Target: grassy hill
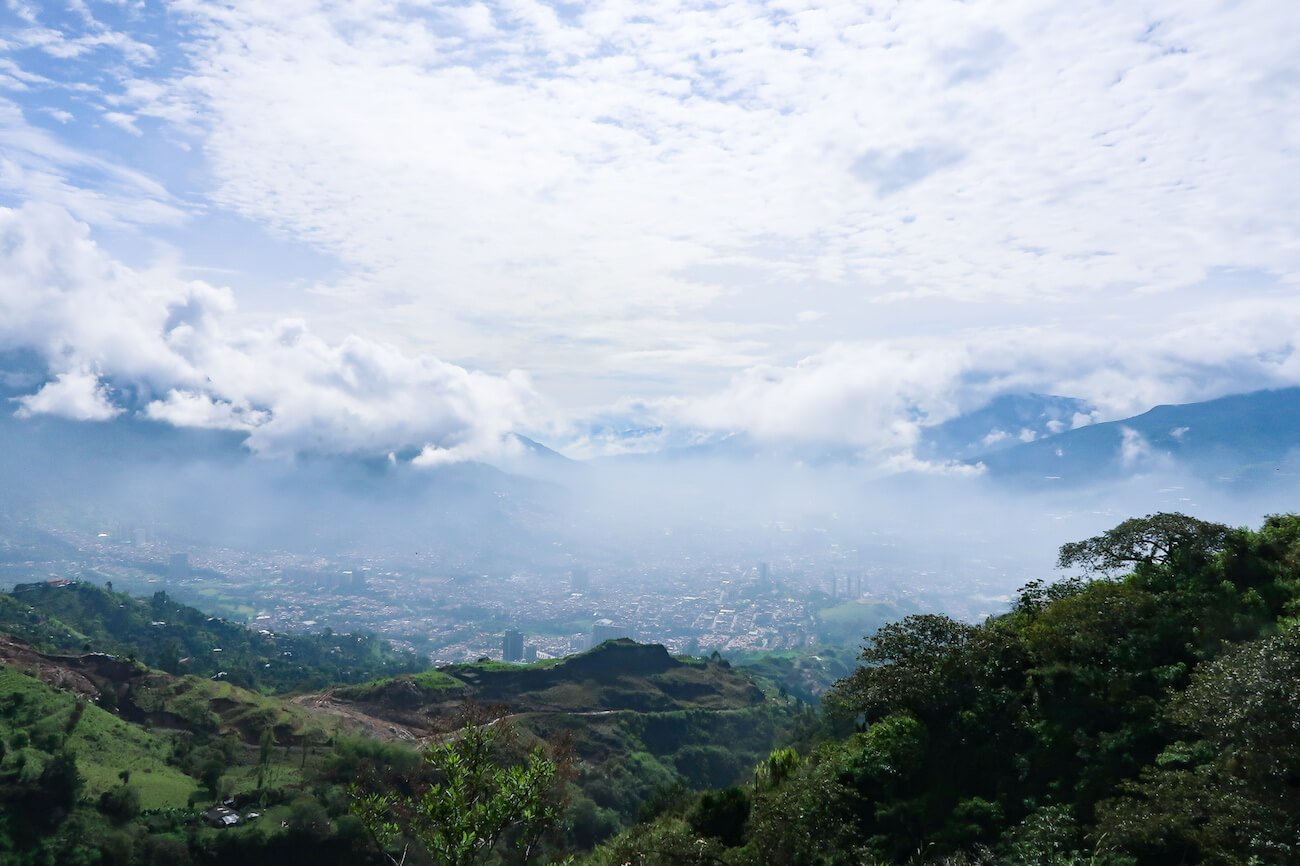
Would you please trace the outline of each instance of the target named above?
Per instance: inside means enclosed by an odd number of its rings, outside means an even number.
[[[121,773],[128,772],[133,786],[138,790],[142,807],[148,809],[186,806],[191,795],[198,789],[198,782],[167,762],[172,747],[166,738],[151,733],[112,714],[11,667],[0,667],[0,735],[11,746],[0,765],[0,770],[17,771],[19,779],[34,780],[42,774],[51,753],[65,747],[75,751],[77,767],[85,779],[87,793],[95,797],[121,784]]]
[[[229,737],[246,744],[257,744],[264,730],[270,729],[276,743],[282,746],[325,742],[340,731],[356,730],[335,716],[315,714],[293,702],[243,689],[230,683],[192,676],[175,676],[149,668],[141,663],[102,654],[61,655],[42,653],[14,638],[0,636],[0,669],[20,673],[139,726],[203,736]]]
[[[863,636],[871,633],[884,624],[901,618],[911,610],[905,610],[897,604],[881,600],[867,599],[856,599],[832,604],[818,610],[816,616],[818,636],[823,642],[836,645],[853,646],[860,642]]]

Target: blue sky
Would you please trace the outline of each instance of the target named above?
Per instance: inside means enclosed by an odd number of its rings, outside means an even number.
[[[50,380],[15,408],[99,420],[137,412],[174,423],[246,429],[254,451],[424,451],[429,463],[491,454],[507,430],[523,430],[583,456],[622,447],[590,431],[589,420],[852,445],[885,460],[906,460],[918,431],[1001,393],[1033,390],[1083,397],[1111,418],[1163,403],[1299,382],[1300,7],[1285,0],[1146,0],[1139,2],[678,3],[198,2],[9,2],[0,16],[0,344],[44,357]]]

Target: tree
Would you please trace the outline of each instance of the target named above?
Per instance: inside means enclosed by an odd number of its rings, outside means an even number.
[[[259,752],[257,776],[257,790],[262,791],[266,785],[273,749],[275,742],[273,730],[270,725],[265,725],[262,730],[259,743]],[[304,733],[304,743],[307,735]]]
[[[468,866],[482,860],[510,833],[512,845],[526,864],[534,854],[543,834],[559,820],[562,809],[554,794],[557,784],[557,765],[537,747],[522,764],[505,766],[499,761],[494,745],[500,730],[500,725],[467,723],[457,736],[430,747],[423,758],[438,780],[418,794],[369,793],[353,788],[353,812],[360,818],[374,842],[394,866],[404,865],[412,843],[420,847],[433,862],[447,866]]]
[[[1132,518],[1101,534],[1082,541],[1067,543],[1060,548],[1058,566],[1062,568],[1081,567],[1086,571],[1107,573],[1143,565],[1161,564],[1181,559],[1184,565],[1200,565],[1214,553],[1224,549],[1235,531],[1226,525],[1204,521],[1179,513],[1163,512],[1141,518]]]
[[[751,807],[750,799],[743,789],[734,786],[720,791],[704,793],[687,816],[688,823],[700,835],[718,839],[725,847],[735,847],[744,843],[744,831]]]
[[[1295,863],[1300,850],[1300,712],[1300,698],[1294,686],[1300,676],[1300,633],[1290,629],[1278,635],[1238,645],[1220,658],[1197,668],[1187,689],[1173,697],[1165,715],[1189,739],[1172,743],[1137,783],[1125,786],[1125,796],[1110,801],[1099,813],[1105,832],[1127,849],[1142,854],[1142,862],[1246,862],[1269,864]]]
[[[959,669],[967,656],[967,645],[978,630],[945,615],[912,615],[899,622],[882,626],[867,642],[860,656],[864,664],[848,677],[838,682],[826,698],[828,707],[840,715],[851,716],[860,712],[866,714],[868,720],[880,718],[897,709],[915,710],[934,704],[936,695],[949,695],[955,690],[946,687],[950,681],[968,679]]]
[[[100,799],[100,811],[110,818],[114,823],[121,824],[129,822],[139,814],[141,807],[140,795],[137,788],[131,787],[125,784],[102,793]]]

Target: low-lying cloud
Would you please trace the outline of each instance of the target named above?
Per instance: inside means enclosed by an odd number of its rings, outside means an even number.
[[[313,333],[302,320],[283,320],[268,328],[234,327],[235,306],[230,292],[200,281],[185,281],[169,270],[133,270],[104,253],[91,238],[87,227],[56,206],[28,205],[19,209],[0,209],[0,347],[32,351],[44,360],[51,378],[36,391],[17,398],[19,415],[51,414],[86,421],[105,420],[127,411],[176,425],[245,431],[249,449],[261,454],[401,452],[434,447],[450,459],[489,454],[507,432],[531,425],[541,401],[522,372],[498,376],[472,371],[429,355],[411,356],[384,344],[352,335],[334,344]]]

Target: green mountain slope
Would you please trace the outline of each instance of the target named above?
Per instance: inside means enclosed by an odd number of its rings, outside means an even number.
[[[199,783],[166,762],[172,747],[166,739],[129,723],[96,706],[79,701],[75,695],[57,689],[11,667],[0,667],[0,737],[11,746],[0,767],[3,772],[16,772],[17,780],[35,781],[44,770],[50,754],[66,747],[75,753],[77,767],[85,779],[87,793],[95,798],[121,784],[121,773],[128,773],[145,809],[184,807]]]
[[[137,658],[167,672],[217,676],[247,688],[277,691],[318,688],[335,683],[365,681],[381,674],[417,670],[422,666],[420,659],[394,651],[387,643],[368,635],[282,635],[257,632],[178,603],[159,592],[147,601],[81,581],[20,584],[8,593],[0,594],[0,629],[46,651],[96,651]]]

